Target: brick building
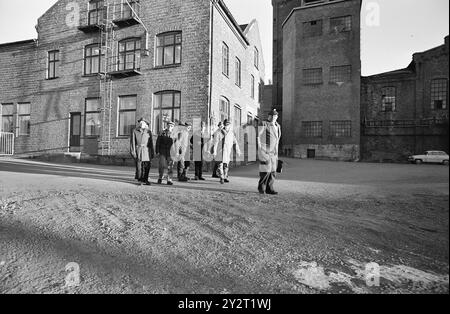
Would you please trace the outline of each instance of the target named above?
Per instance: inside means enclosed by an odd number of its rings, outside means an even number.
[[[161,130],[167,120],[190,122],[196,117],[213,125],[226,118],[233,120],[236,127],[252,121],[259,116],[261,93],[265,72],[257,20],[239,26],[222,0],[165,0],[143,1],[109,0],[60,0],[37,21],[38,39],[0,45],[0,64],[3,72],[0,79],[1,127],[3,132],[12,131],[16,136],[16,152],[32,155],[72,153],[88,156],[104,155],[127,156],[130,132],[139,116],[150,118],[155,135]]]
[[[360,87],[361,73],[360,50],[360,20],[361,0],[310,1],[304,0],[300,6],[292,10],[283,23],[283,122],[282,126],[284,131],[283,150],[287,155],[302,158],[326,158],[344,160],[358,160],[360,149]]]
[[[282,151],[289,156],[301,158],[312,158],[344,160],[393,161],[406,161],[408,156],[428,150],[443,150],[448,152],[448,36],[443,45],[424,52],[415,54],[408,68],[361,78],[360,45],[360,20],[361,0],[318,0],[274,1],[274,75],[273,100],[281,107],[283,134]],[[283,102],[279,101],[281,89]]]
[[[361,152],[364,160],[383,161],[405,161],[409,155],[422,153],[427,150],[436,150],[449,151],[449,110],[448,106],[449,54],[449,37],[447,36],[443,45],[421,53],[414,54],[412,62],[407,68],[362,78],[361,99],[362,134],[361,141]]]

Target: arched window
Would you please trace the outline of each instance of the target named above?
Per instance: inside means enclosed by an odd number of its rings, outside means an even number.
[[[181,64],[182,50],[182,32],[171,32],[157,35],[156,42],[156,66],[160,66],[175,65]]]
[[[162,91],[154,94],[153,122],[153,132],[157,134],[166,128],[168,122],[172,122],[179,123],[181,120],[181,91]]]
[[[126,39],[119,42],[119,50],[118,69],[119,71],[128,70],[139,70],[141,62],[141,38],[129,38],[131,39]]]

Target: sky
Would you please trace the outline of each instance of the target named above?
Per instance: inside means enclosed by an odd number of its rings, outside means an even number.
[[[411,62],[413,53],[424,51],[439,45],[443,44],[445,36],[449,34],[449,0],[363,0],[362,17],[361,27],[362,31],[361,45],[362,75],[369,75],[402,68],[407,66]],[[36,38],[35,26],[39,17],[58,0],[0,0],[0,43]],[[263,46],[263,54],[266,66],[266,79],[272,79],[272,44],[273,40],[272,27],[273,18],[271,0],[224,0],[239,24],[246,24],[256,17],[259,24]]]

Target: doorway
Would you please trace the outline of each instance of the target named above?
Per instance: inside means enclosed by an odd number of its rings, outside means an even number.
[[[310,159],[315,159],[316,155],[316,150],[314,149],[308,149],[307,152],[307,158]]]
[[[70,113],[70,125],[69,146],[69,152],[80,152],[81,150],[81,114],[80,112],[76,112],[74,113]]]

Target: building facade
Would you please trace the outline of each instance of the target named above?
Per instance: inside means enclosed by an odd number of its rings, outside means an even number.
[[[379,161],[405,161],[410,155],[423,153],[428,150],[440,150],[449,152],[449,109],[448,105],[449,57],[449,37],[447,36],[443,45],[421,53],[414,54],[412,62],[407,68],[362,78],[361,100],[362,133],[361,142],[361,152],[364,160]]]
[[[293,9],[286,19],[283,25],[283,132],[284,130],[283,150],[286,155],[301,158],[325,158],[343,160],[358,160],[360,156],[360,90],[361,82],[360,39],[360,20],[361,0],[303,1],[301,6]]]
[[[3,71],[0,81],[1,127],[3,132],[12,132],[16,135],[15,149],[18,154],[39,155],[45,154],[74,153],[89,156],[101,155],[128,156],[129,134],[139,117],[148,117],[154,134],[159,133],[167,121],[186,122],[205,121],[212,127],[224,118],[231,119],[236,127],[247,124],[250,117],[254,119],[259,116],[261,92],[265,74],[258,24],[255,20],[246,25],[239,26],[222,0],[156,0],[152,1],[98,0],[60,0],[37,21],[38,39],[0,45],[0,61]]]

